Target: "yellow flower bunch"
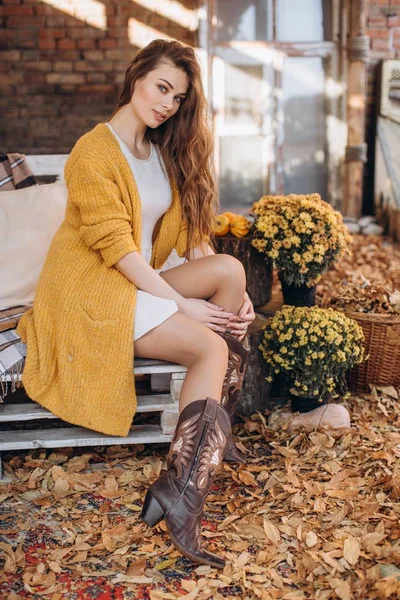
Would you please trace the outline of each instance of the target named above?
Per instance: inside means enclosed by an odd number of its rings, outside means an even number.
[[[263,340],[260,347],[266,362],[268,372],[267,381],[272,381],[274,374],[285,373],[290,379],[293,391],[297,395],[325,398],[329,396],[347,395],[346,373],[348,369],[364,360],[363,331],[356,321],[348,317],[343,313],[330,308],[285,306],[268,320]]]
[[[252,211],[256,216],[255,229],[252,244],[258,251],[273,259],[278,270],[282,272],[284,280],[289,284],[301,285],[306,284],[310,286],[316,283],[331,265],[343,257],[346,253],[350,254],[348,247],[352,240],[347,229],[343,224],[342,215],[321,199],[320,194],[300,195],[291,194],[287,196],[264,196],[252,206]]]

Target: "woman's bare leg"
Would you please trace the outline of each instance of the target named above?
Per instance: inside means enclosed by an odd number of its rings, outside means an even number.
[[[160,276],[184,297],[205,299],[222,307],[227,311],[237,314],[242,305],[246,286],[246,275],[242,264],[236,259],[230,255],[216,254],[184,263],[185,264],[163,271]]]
[[[228,363],[228,347],[221,337],[203,325],[179,313],[175,313],[160,325],[135,341],[135,356],[169,361],[186,366],[188,370],[182,387],[179,404],[181,412],[189,402],[210,397],[220,402],[223,382]]]

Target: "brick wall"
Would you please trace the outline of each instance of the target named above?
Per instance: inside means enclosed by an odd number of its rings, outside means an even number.
[[[400,58],[400,0],[370,0],[369,4],[368,25],[368,34],[370,38],[370,63],[368,69],[368,105],[366,139],[368,146],[368,161],[366,166],[365,177],[364,212],[373,213],[373,190],[374,180],[375,142],[376,119],[377,115],[379,94],[379,64],[381,59]]]
[[[0,153],[15,151],[30,153],[68,153],[77,139],[96,124],[110,116],[117,99],[126,68],[147,35],[172,37],[192,45],[197,42],[197,32],[190,28],[190,18],[198,0],[179,0],[178,14],[166,13],[161,0],[159,13],[151,10],[132,0],[0,0]],[[179,13],[179,3],[182,7],[182,19]],[[136,26],[129,28],[133,19]]]

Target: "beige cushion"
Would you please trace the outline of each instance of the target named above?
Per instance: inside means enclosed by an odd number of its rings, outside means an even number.
[[[29,187],[24,189],[0,192],[0,310],[14,306],[33,304],[35,288],[51,242],[54,235],[64,218],[67,196],[67,189],[65,183],[61,182]]]

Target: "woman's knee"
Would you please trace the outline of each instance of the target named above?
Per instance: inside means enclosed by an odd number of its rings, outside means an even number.
[[[228,348],[224,339],[217,333],[203,326],[201,334],[190,340],[189,344],[188,359],[191,363],[200,360],[209,359],[209,360],[227,367],[228,359]]]
[[[221,279],[226,280],[233,281],[237,283],[241,283],[245,288],[246,282],[246,274],[243,265],[239,260],[232,256],[227,254],[219,254],[214,256],[218,257],[217,262],[218,275]]]

